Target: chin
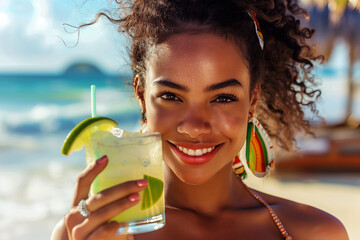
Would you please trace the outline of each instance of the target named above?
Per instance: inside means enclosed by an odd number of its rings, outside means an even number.
[[[174,167],[170,167],[171,170],[174,175],[182,182],[189,185],[201,185],[206,183],[212,179],[216,174],[216,173],[208,169],[200,167],[198,168],[192,166],[192,168],[186,168],[186,169]]]
[[[188,176],[190,175],[186,174],[182,176],[178,176],[179,179],[186,184],[191,185],[201,185],[207,182],[210,178],[203,175],[199,176],[193,176],[195,175]]]

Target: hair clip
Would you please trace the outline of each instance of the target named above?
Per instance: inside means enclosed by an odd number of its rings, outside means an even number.
[[[247,10],[247,12],[252,19],[254,23],[255,27],[255,29],[259,42],[261,48],[263,51],[264,46],[264,42],[263,35],[260,28],[258,20],[257,20],[255,11],[251,10]]]

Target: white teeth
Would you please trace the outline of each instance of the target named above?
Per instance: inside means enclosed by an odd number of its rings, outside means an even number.
[[[193,156],[195,155],[195,151],[193,149],[189,149],[187,153],[188,155]]]
[[[193,150],[195,149],[188,149],[184,147],[178,146],[176,145],[179,150],[188,155],[193,156],[201,156],[212,151],[215,147],[199,149]]]
[[[196,149],[195,154],[195,156],[199,156],[203,155],[203,153],[201,149]]]

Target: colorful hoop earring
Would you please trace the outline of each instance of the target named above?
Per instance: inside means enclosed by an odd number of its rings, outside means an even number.
[[[246,160],[250,170],[252,171],[255,176],[259,177],[263,177],[267,176],[270,170],[274,164],[274,156],[275,158],[274,148],[270,138],[263,127],[258,120],[254,117],[252,113],[248,125],[246,141]]]
[[[274,165],[274,156],[275,158],[274,148],[270,138],[263,127],[260,123],[254,116],[251,112],[251,117],[248,123],[247,129],[246,144],[246,162],[249,168],[254,175],[258,177],[262,178],[268,175],[270,170]],[[246,177],[246,173],[244,167],[239,158],[239,153],[235,158],[233,162],[233,169],[236,174],[243,179]]]

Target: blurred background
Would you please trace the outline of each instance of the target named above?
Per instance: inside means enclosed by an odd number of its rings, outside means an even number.
[[[76,176],[85,167],[84,152],[78,152],[66,157],[60,154],[62,144],[68,132],[80,121],[91,116],[90,95],[90,84],[97,85],[97,114],[113,118],[124,129],[135,131],[139,129],[140,110],[133,96],[131,87],[124,83],[131,78],[127,49],[129,45],[126,39],[117,33],[116,28],[106,20],[101,20],[96,24],[81,31],[79,43],[77,30],[64,23],[76,26],[92,20],[94,15],[101,9],[112,9],[116,6],[109,1],[59,0],[0,0],[0,240],[29,239],[49,239],[51,231],[57,221],[68,211],[72,198]],[[325,56],[325,64],[317,66],[314,73],[322,93],[318,104],[319,114],[326,122],[321,121],[307,111],[307,117],[312,123],[316,138],[302,137],[298,139],[299,151],[291,154],[281,154],[270,177],[261,181],[250,176],[246,181],[250,186],[269,193],[315,206],[336,216],[344,223],[352,240],[360,239],[360,132],[359,128],[360,112],[360,0],[311,1],[301,0],[301,4],[309,10],[310,18],[302,22],[317,29],[313,44],[317,44],[319,53]]]

